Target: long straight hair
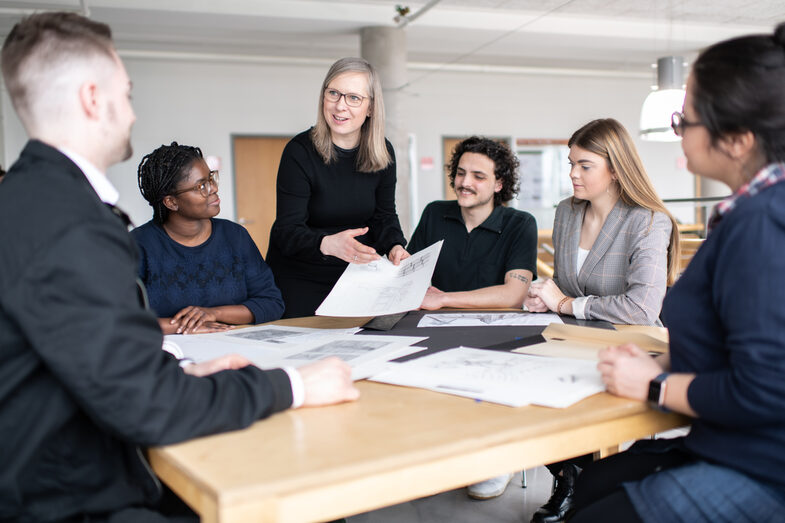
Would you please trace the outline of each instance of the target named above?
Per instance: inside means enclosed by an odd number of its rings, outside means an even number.
[[[324,93],[330,82],[338,76],[345,73],[356,72],[365,73],[368,80],[368,89],[370,101],[369,110],[370,114],[361,127],[356,169],[361,172],[374,172],[384,169],[392,162],[392,158],[387,148],[384,135],[385,115],[381,83],[377,73],[370,63],[361,58],[348,57],[337,60],[330,68],[323,82],[319,95],[318,111],[316,124],[311,131],[311,137],[315,147],[325,163],[329,164],[335,160],[335,154],[330,129],[324,116]]]
[[[652,223],[654,212],[661,212],[668,216],[672,224],[672,230],[667,254],[668,262],[668,285],[672,284],[678,276],[679,242],[679,233],[676,221],[656,192],[644,168],[633,141],[625,127],[616,120],[611,118],[593,120],[576,131],[567,143],[570,148],[574,145],[603,157],[611,171],[616,175],[620,189],[620,199],[628,205],[642,207],[652,212]]]

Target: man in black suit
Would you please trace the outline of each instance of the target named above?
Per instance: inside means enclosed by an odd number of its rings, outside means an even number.
[[[155,317],[140,305],[136,284],[136,250],[123,222],[110,206],[117,202],[117,193],[104,174],[108,166],[131,157],[130,133],[135,117],[130,101],[131,85],[124,67],[114,49],[108,27],[71,13],[45,13],[28,17],[13,28],[2,47],[2,73],[12,101],[30,139],[0,187],[0,443],[0,521],[166,521],[161,485],[151,472],[139,447],[168,444],[207,434],[241,428],[290,406],[329,404],[358,398],[347,366],[335,358],[301,368],[262,371],[238,356],[182,368],[174,357],[161,350],[162,336]]]

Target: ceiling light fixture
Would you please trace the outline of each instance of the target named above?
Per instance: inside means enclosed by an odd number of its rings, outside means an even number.
[[[682,110],[685,95],[684,82],[684,68],[685,64],[681,56],[669,56],[658,59],[656,64],[657,74],[657,85],[652,87],[653,91],[646,98],[641,109],[640,124],[640,137],[645,140],[667,142],[676,141],[680,139],[673,131],[671,127],[671,116],[673,112]]]

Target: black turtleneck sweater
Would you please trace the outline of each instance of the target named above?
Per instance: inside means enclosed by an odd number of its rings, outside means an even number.
[[[287,144],[282,155],[277,180],[277,205],[276,220],[272,227],[269,248],[266,259],[274,274],[276,282],[283,296],[286,309],[283,317],[311,316],[324,299],[348,264],[335,257],[323,255],[320,250],[322,237],[349,229],[369,227],[367,235],[356,237],[361,242],[375,248],[380,255],[387,254],[395,244],[405,245],[395,206],[396,167],[392,145],[387,141],[387,147],[394,161],[383,170],[369,173],[356,170],[357,149],[347,150],[335,147],[336,159],[329,165],[325,164],[312,143],[309,130],[296,136]]]

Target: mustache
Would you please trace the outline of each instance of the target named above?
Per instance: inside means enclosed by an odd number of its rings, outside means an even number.
[[[460,186],[455,189],[458,191],[468,191],[473,194],[477,194],[475,193],[477,192],[470,188],[462,186]]]

